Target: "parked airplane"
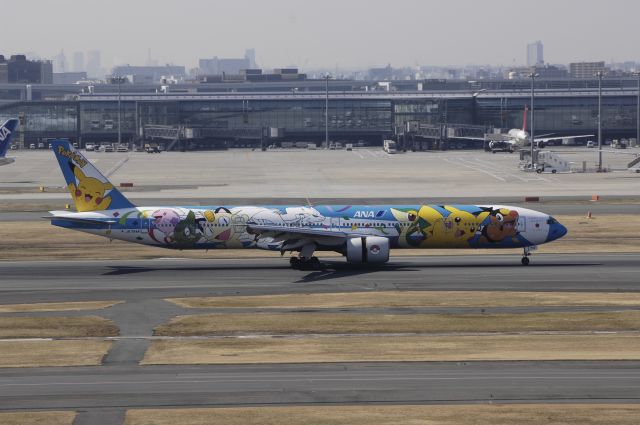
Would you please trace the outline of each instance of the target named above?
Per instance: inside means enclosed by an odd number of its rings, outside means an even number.
[[[183,249],[254,248],[281,252],[299,252],[289,260],[292,268],[317,269],[321,264],[313,254],[317,251],[335,251],[344,255],[349,263],[386,263],[391,248],[520,248],[524,250],[522,265],[529,264],[529,256],[536,246],[562,238],[568,232],[565,227],[547,214],[523,208],[491,205],[396,205],[240,206],[218,205],[203,207],[137,207],[128,200],[78,151],[67,140],[55,140],[52,146],[78,212],[54,211],[47,217],[53,225],[103,236],[108,238],[167,248]]]
[[[530,134],[526,131],[528,110],[526,106],[523,115],[523,129],[512,129],[500,139],[490,141],[488,146],[492,153],[501,152],[507,152],[512,153],[527,146],[531,146],[531,141]],[[571,139],[594,136],[591,134],[586,135],[577,135],[565,136],[543,137],[552,135],[544,135],[539,137],[535,137],[535,146],[540,149],[544,148],[547,143],[552,140],[567,139]]]
[[[15,162],[14,158],[7,158],[6,155],[7,151],[9,148],[11,140],[13,134],[17,128],[19,123],[18,119],[8,119],[0,128],[0,166],[9,164]]]

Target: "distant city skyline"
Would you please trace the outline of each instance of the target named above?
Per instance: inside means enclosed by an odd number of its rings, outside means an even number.
[[[612,0],[604,4],[592,4],[570,0],[560,2],[548,0],[526,3],[501,0],[487,0],[479,6],[477,0],[460,0],[454,3],[418,0],[399,0],[393,3],[358,0],[327,0],[319,5],[290,0],[230,2],[193,0],[177,4],[165,0],[130,2],[117,0],[107,3],[98,0],[42,2],[34,0],[24,0],[5,5],[2,51],[4,55],[35,52],[42,58],[53,59],[64,49],[67,68],[76,69],[79,62],[95,67],[96,55],[87,52],[98,51],[99,66],[107,69],[121,64],[143,65],[152,60],[159,64],[170,63],[195,68],[201,58],[244,58],[245,49],[255,48],[254,61],[266,69],[295,65],[304,69],[361,69],[386,66],[454,66],[477,65],[512,66],[527,64],[526,46],[536,40],[544,42],[544,58],[547,63],[640,61],[633,30],[640,4],[619,0]]]

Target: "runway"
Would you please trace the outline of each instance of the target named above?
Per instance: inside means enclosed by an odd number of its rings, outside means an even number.
[[[640,254],[533,255],[531,267],[521,267],[519,252],[502,255],[398,257],[380,268],[356,268],[346,265],[342,259],[326,258],[327,271],[307,272],[289,269],[287,258],[264,259],[204,260],[163,259],[143,261],[125,261],[0,262],[0,296],[3,304],[103,300],[125,301],[107,310],[34,314],[39,315],[97,315],[114,320],[120,330],[120,337],[99,367],[82,367],[2,369],[0,376],[0,409],[69,409],[82,411],[75,424],[102,424],[121,423],[125,409],[135,407],[185,407],[286,404],[379,403],[562,402],[637,402],[640,398],[640,362],[451,362],[304,364],[193,366],[138,366],[148,346],[154,327],[180,314],[193,314],[199,311],[183,309],[163,299],[171,297],[404,290],[423,291],[447,290],[482,291],[538,291],[583,292],[640,291]],[[525,307],[513,307],[513,311],[528,311]]]
[[[571,291],[640,291],[640,254],[549,254],[532,256],[532,264],[528,267],[521,266],[519,252],[508,255],[476,255],[454,256],[396,257],[382,267],[351,267],[340,258],[327,258],[328,269],[324,271],[299,271],[290,269],[286,258],[264,259],[205,260],[163,259],[140,261],[114,261],[0,262],[0,295],[4,304],[63,301],[102,300],[121,300],[130,301],[183,297],[225,295],[239,295],[386,290]]]
[[[0,387],[0,409],[81,409],[94,408],[181,407],[294,404],[369,403],[441,404],[479,402],[637,402],[640,398],[640,362],[470,362],[466,363],[399,363],[218,366],[181,366],[70,368],[52,368],[3,371]]]

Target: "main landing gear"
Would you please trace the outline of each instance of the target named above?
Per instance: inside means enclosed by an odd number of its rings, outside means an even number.
[[[291,257],[290,262],[292,268],[300,270],[321,270],[322,265],[318,258],[313,255],[316,249],[316,243],[309,243],[304,245],[300,251],[300,255],[297,257]]]
[[[521,264],[524,266],[528,266],[530,263],[529,257],[533,251],[534,251],[538,248],[535,246],[531,246],[529,247],[525,247],[524,249],[523,256],[521,260]]]
[[[317,257],[314,256],[309,258],[301,257],[290,257],[290,264],[293,269],[300,270],[321,270],[322,265]]]

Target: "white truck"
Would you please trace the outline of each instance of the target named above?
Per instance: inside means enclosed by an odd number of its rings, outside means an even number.
[[[394,154],[397,152],[396,143],[395,141],[391,140],[384,140],[383,145],[383,149],[386,153],[390,154]]]

